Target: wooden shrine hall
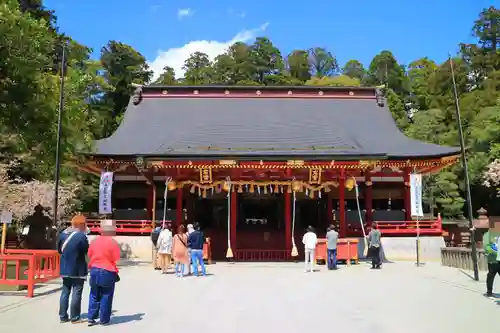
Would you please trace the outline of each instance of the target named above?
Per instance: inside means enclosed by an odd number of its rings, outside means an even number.
[[[81,170],[98,175],[105,170],[114,172],[112,195],[113,216],[122,235],[149,235],[154,221],[161,221],[166,208],[166,219],[175,225],[199,222],[210,239],[214,259],[224,259],[229,240],[236,259],[252,258],[252,253],[265,253],[270,260],[288,259],[294,239],[301,253],[301,241],[305,228],[310,225],[315,226],[318,236],[325,236],[327,225],[336,224],[341,237],[361,237],[361,222],[367,231],[373,222],[377,222],[384,236],[416,235],[416,223],[410,215],[409,173],[429,174],[456,162],[460,149],[426,143],[407,138],[397,127],[379,90],[372,88],[348,87],[278,86],[146,86],[136,89],[120,125],[112,136],[96,142],[93,151],[84,153],[78,166]],[[419,222],[421,235],[442,235],[440,218]],[[90,229],[97,231],[98,223]]]

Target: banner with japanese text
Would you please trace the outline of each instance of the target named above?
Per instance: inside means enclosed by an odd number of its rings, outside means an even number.
[[[107,215],[112,213],[112,192],[113,176],[113,172],[102,172],[101,175],[99,189],[99,214],[103,215]]]

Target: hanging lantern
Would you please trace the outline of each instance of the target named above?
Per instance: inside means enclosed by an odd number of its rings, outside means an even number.
[[[267,186],[264,186],[264,194],[267,194],[268,193],[267,188]]]
[[[292,193],[292,186],[287,186],[287,193]]]
[[[248,184],[246,184],[245,187],[245,191],[248,192],[249,188]]]
[[[279,188],[278,184],[276,184],[274,190],[275,193],[279,193]]]
[[[252,184],[250,184],[249,192],[252,193],[256,192],[255,191],[255,186]]]
[[[280,188],[280,192],[283,193],[284,193],[284,189],[283,186],[278,187]]]
[[[239,185],[238,189],[238,193],[243,193],[243,186],[241,185]]]
[[[269,189],[270,193],[274,193],[272,185],[269,185]]]
[[[214,193],[214,187],[211,187],[211,195],[215,194]]]
[[[302,188],[301,183],[297,181],[293,181],[292,184],[292,190],[295,192],[301,192]]]
[[[198,187],[198,195],[201,196],[202,192],[201,194],[201,189],[202,188]]]
[[[203,189],[202,197],[205,198],[207,197],[207,190],[205,189]]]
[[[176,189],[177,187],[177,185],[175,181],[171,181],[169,182],[167,187],[169,191],[172,191]]]
[[[356,183],[356,182],[354,178],[348,178],[345,182],[345,188],[349,190],[350,191],[355,187]]]
[[[326,186],[324,189],[325,193],[329,193],[331,190],[329,186]]]
[[[260,188],[261,187],[257,185],[257,191],[259,195],[261,193]]]
[[[222,189],[227,192],[229,192],[231,188],[230,183],[229,185],[229,181],[228,183],[227,181],[223,183]]]
[[[309,194],[309,197],[312,199],[314,199],[314,190],[311,190]]]
[[[196,186],[194,185],[192,185],[190,191],[190,193],[194,194],[196,189]]]

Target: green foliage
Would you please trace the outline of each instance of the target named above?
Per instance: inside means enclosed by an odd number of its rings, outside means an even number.
[[[67,162],[75,158],[78,150],[91,148],[92,141],[111,135],[117,127],[129,102],[133,84],[149,84],[152,74],[144,56],[132,47],[123,43],[111,40],[102,48],[99,60],[90,60],[91,49],[57,31],[56,13],[44,7],[42,0],[5,0],[0,3],[0,133],[0,160],[18,160],[16,168],[8,171],[26,180],[36,179],[43,180],[52,179],[53,175],[59,97],[62,47],[65,46],[67,55],[64,96],[63,161]],[[398,127],[411,138],[442,145],[457,146],[459,142],[455,114],[455,101],[451,77],[450,61],[439,64],[425,57],[412,61],[406,68],[388,49],[375,55],[367,69],[357,59],[349,60],[341,69],[333,52],[321,47],[292,50],[284,59],[280,50],[269,38],[263,36],[250,43],[237,42],[229,47],[226,52],[212,59],[202,52],[194,52],[184,63],[184,77],[178,79],[172,68],[166,66],[154,84],[300,85],[335,86],[385,86],[384,91],[388,106]],[[500,157],[500,27],[499,23],[500,11],[494,6],[483,10],[472,25],[472,34],[476,39],[474,43],[460,45],[460,53],[452,59],[456,79],[471,180],[474,185],[474,207],[486,205],[491,201],[492,191],[483,186],[485,168]],[[462,168],[458,165],[426,179],[425,200],[446,217],[457,217],[463,214],[464,192]],[[90,203],[95,190],[95,178],[80,173],[64,164],[62,174],[66,181],[80,184],[80,200],[84,206]]]

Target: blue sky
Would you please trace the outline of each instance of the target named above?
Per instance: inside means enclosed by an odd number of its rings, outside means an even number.
[[[183,61],[193,51],[203,51],[213,57],[224,50],[230,43],[238,40],[250,41],[256,36],[268,36],[285,54],[292,50],[318,46],[325,47],[336,55],[341,65],[350,59],[357,59],[367,66],[375,54],[385,49],[391,50],[400,63],[406,64],[420,57],[427,56],[439,62],[444,60],[449,52],[456,53],[459,42],[472,42],[471,27],[481,10],[492,5],[500,6],[500,0],[389,0],[327,1],[315,2],[282,0],[268,1],[257,0],[240,2],[225,0],[206,1],[202,0],[179,1],[153,0],[134,1],[130,0],[44,0],[45,6],[56,11],[60,31],[68,34],[81,43],[93,48],[97,57],[100,49],[109,40],[117,40],[131,45],[144,55],[156,71],[169,64],[179,72]]]

